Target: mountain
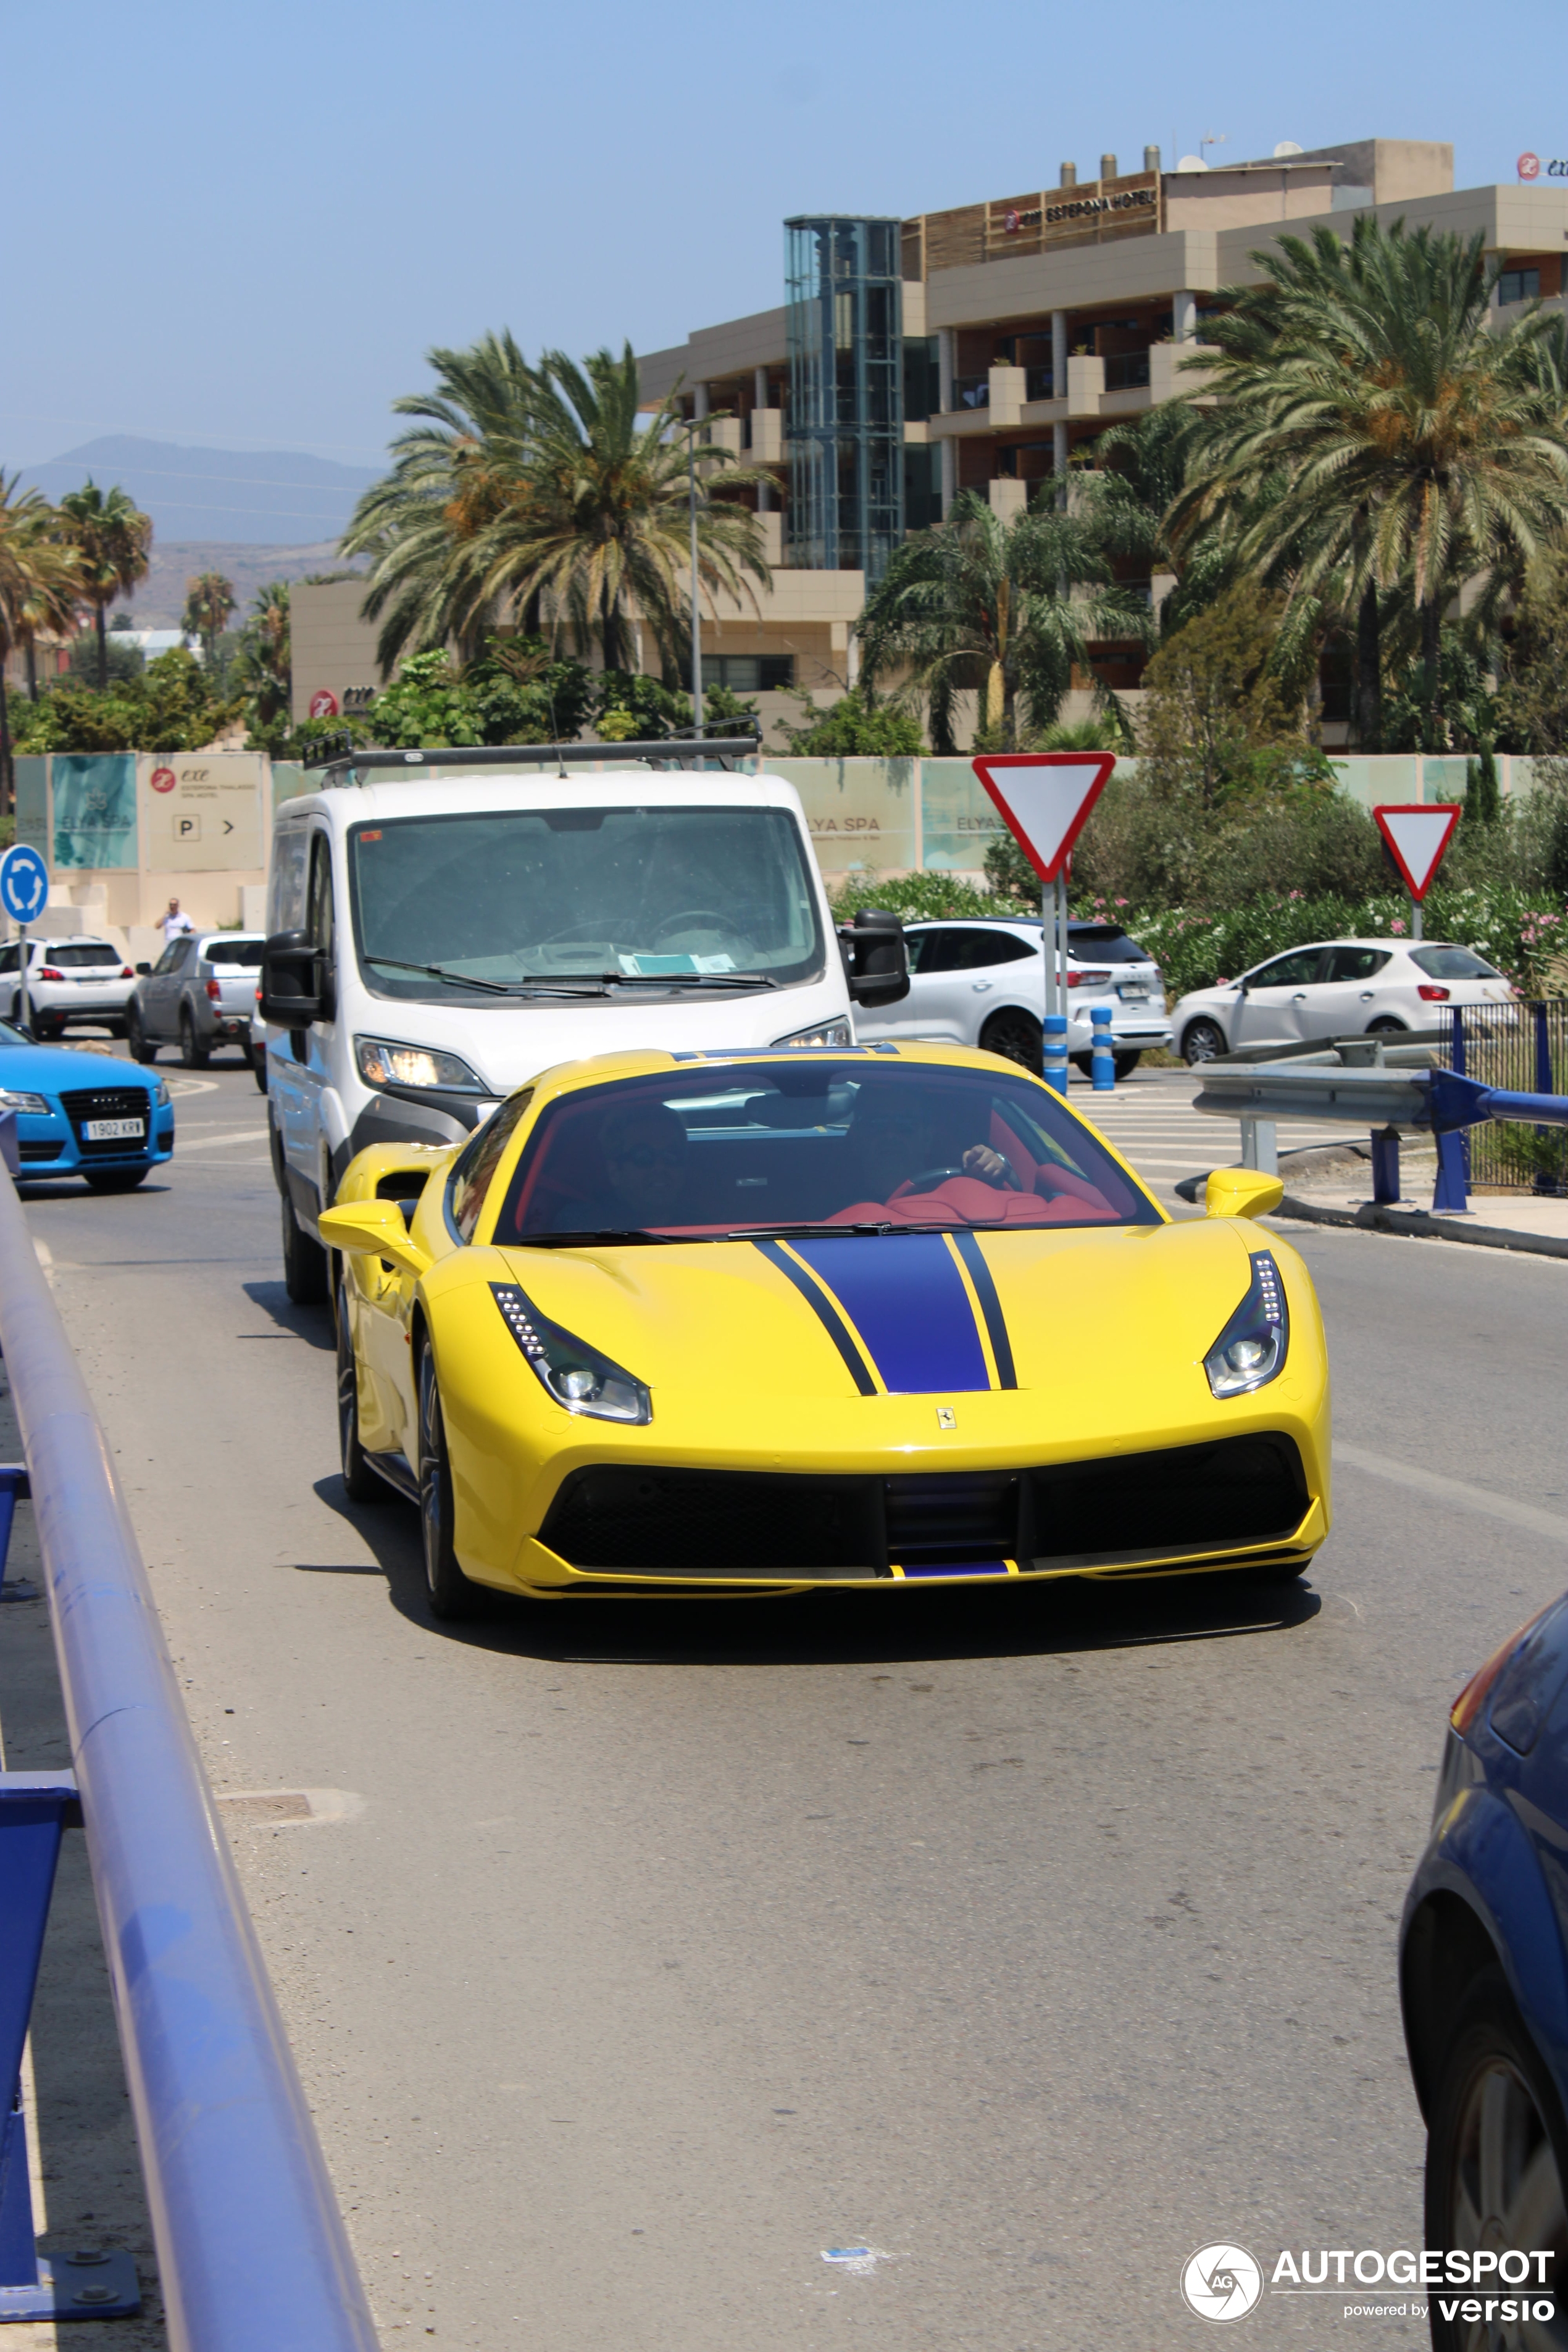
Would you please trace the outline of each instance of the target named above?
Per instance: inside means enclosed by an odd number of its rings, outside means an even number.
[[[231,541],[154,540],[149,573],[114,610],[129,609],[139,627],[162,628],[180,626],[189,579],[213,570],[229,579],[239,606],[230,626],[237,626],[250,613],[257,592],[269,582],[282,580],[293,583],[311,575],[363,568],[339,560],[334,541],[301,545],[242,545]]]
[[[336,541],[361,491],[377,478],[377,471],[290,451],[241,453],[163,443],[125,434],[97,438],[27,471],[24,480],[52,500],[80,486],[89,475],[104,488],[119,482],[153,520],[156,540],[289,547]]]

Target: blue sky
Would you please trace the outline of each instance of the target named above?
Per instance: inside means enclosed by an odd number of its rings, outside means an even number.
[[[1513,178],[1520,150],[1568,155],[1568,122],[1549,101],[1565,32],[1562,7],[1527,0],[1490,14],[1447,0],[1328,0],[1282,10],[1234,0],[1076,0],[1016,10],[842,0],[512,5],[479,0],[442,11],[400,0],[271,0],[261,8],[77,0],[71,8],[6,8],[5,166],[11,197],[0,332],[0,460],[9,470],[111,430],[231,447],[306,448],[354,464],[377,462],[394,396],[425,383],[424,352],[508,323],[527,347],[664,346],[702,324],[781,300],[783,217],[816,208],[910,214],[1052,183],[1064,155],[1091,175],[1104,149],[1134,166],[1146,141],[1187,152],[1206,131],[1225,134],[1219,160],[1370,135],[1451,139],[1458,186]]]

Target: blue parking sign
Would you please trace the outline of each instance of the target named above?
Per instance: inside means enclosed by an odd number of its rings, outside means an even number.
[[[47,906],[48,888],[47,868],[40,853],[28,844],[15,844],[0,856],[0,904],[15,923],[30,925],[37,919]]]

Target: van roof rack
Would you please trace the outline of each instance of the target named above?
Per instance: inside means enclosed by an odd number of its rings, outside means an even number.
[[[421,768],[545,766],[554,764],[563,774],[567,764],[641,761],[657,770],[689,770],[716,761],[724,772],[732,772],[735,761],[761,753],[760,735],[678,738],[644,741],[462,747],[408,751],[355,748],[346,735],[320,740],[302,762],[305,770],[321,770],[323,788],[358,781],[364,771],[408,772]]]

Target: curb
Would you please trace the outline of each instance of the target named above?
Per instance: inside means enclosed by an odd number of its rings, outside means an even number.
[[[1401,1212],[1366,1202],[1353,1212],[1310,1204],[1287,1194],[1271,1215],[1342,1227],[1377,1231],[1405,1237],[1427,1238],[1517,1253],[1568,1259],[1568,1237],[1530,1234],[1508,1228],[1459,1224],[1457,1221],[1421,1212]]]

